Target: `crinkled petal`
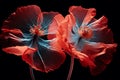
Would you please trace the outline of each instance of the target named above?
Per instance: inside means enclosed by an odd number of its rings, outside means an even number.
[[[53,19],[51,23],[50,25],[49,23],[48,34],[56,34],[58,31],[58,29],[60,25],[64,19],[64,18],[61,14],[57,14]],[[49,36],[48,35],[48,37],[49,37]]]
[[[29,6],[24,6],[19,8],[13,13],[9,16],[7,20],[4,21],[3,26],[2,28],[13,29],[19,29],[24,33],[29,33],[30,27],[34,27],[32,26],[37,25],[42,21],[42,15],[41,11],[39,7],[35,5],[27,5]]]
[[[106,44],[102,43],[90,42],[86,42],[83,47],[82,50],[78,51],[79,50],[75,50],[77,49],[73,47],[71,49],[71,56],[73,56],[78,59],[79,59],[81,64],[83,65],[81,66],[87,67],[91,68],[90,69],[91,74],[93,75],[97,75],[101,73],[111,61],[112,60],[112,56],[116,49],[117,44]]]
[[[32,40],[32,36],[24,34],[26,35],[22,36],[21,37],[21,33],[23,35],[21,31],[18,29],[17,32],[15,31],[16,29],[11,30],[7,29],[9,30],[5,29],[7,31],[3,32],[0,36],[0,38],[1,42],[0,40],[2,47],[6,47],[17,46],[25,46],[23,45],[29,46]]]
[[[89,56],[84,53],[80,51],[76,50],[76,48],[72,47],[71,50],[72,56],[73,56],[80,60],[80,63],[83,65],[81,66],[88,67],[92,68],[96,66],[92,60],[91,60]]]
[[[69,8],[69,10],[70,14],[71,14],[75,17],[76,23],[76,24],[79,28],[81,25],[85,25],[89,23],[91,20],[96,14],[96,10],[93,8],[87,9],[83,8],[80,6],[73,6]]]
[[[45,35],[47,35],[48,40],[49,40],[53,39],[57,37],[56,34],[58,33],[58,29],[60,25],[64,18],[62,15],[56,12],[51,12],[49,15],[50,16],[54,14],[54,17],[52,17],[49,25],[46,26],[49,28],[45,29]],[[46,14],[47,14],[47,13],[46,12]],[[55,14],[56,13],[56,16]],[[44,26],[43,27],[44,29]]]
[[[94,42],[92,41],[97,42],[103,42],[108,44],[109,43],[113,43],[113,35],[112,31],[108,28],[107,23],[107,18],[104,16],[99,19],[95,21],[88,25],[88,26],[92,28],[93,33],[93,37],[89,40],[91,41]],[[107,37],[106,38],[106,36],[107,36]]]
[[[31,54],[25,53],[23,56],[23,60],[26,61],[30,66],[31,64],[31,67],[35,69],[40,71],[45,72],[53,71],[55,69],[59,68],[62,63],[64,62],[65,58],[65,54],[55,51],[49,49],[43,46],[39,45],[38,49],[39,47],[39,50],[35,53],[33,54],[32,52]]]
[[[113,44],[107,44],[99,42],[98,43],[94,42],[86,42],[83,47],[81,51],[85,54],[91,57],[92,58],[94,58],[101,55],[105,54],[105,53],[107,49],[111,49],[112,51],[112,47],[114,52],[114,47],[115,49],[117,45],[115,43]],[[104,53],[101,53],[102,52]]]
[[[3,48],[2,50],[7,53],[12,54],[19,56],[23,55],[24,54],[26,50],[31,49],[32,50],[36,50],[33,48],[31,48],[27,46],[15,46],[11,47]]]
[[[113,54],[116,50],[117,45],[115,44],[108,44],[107,43],[106,48],[105,54],[100,55],[96,57],[94,62],[96,65],[96,67],[90,69],[92,75],[98,75],[99,74],[106,69],[107,65],[110,64],[111,61],[113,57],[113,56],[112,52]]]
[[[64,35],[64,39],[66,39],[68,43],[75,44],[76,44],[77,41],[75,40],[78,40],[79,36],[77,32],[78,31],[78,27],[76,26],[75,25],[75,20],[73,15],[67,15],[64,20],[60,27],[60,30],[58,31],[63,30],[61,33],[61,35]]]
[[[0,34],[0,44],[2,47],[11,47],[11,46],[24,46],[24,44],[22,42],[21,38],[18,37],[12,34],[14,32],[9,33],[9,29],[8,32],[7,31],[5,33]],[[19,33],[18,31],[17,33]],[[12,30],[12,31],[14,31]],[[19,30],[18,30],[19,31]],[[18,35],[19,35],[19,34]]]
[[[57,23],[55,19],[55,15],[56,16],[60,14],[57,12],[43,12],[43,21],[41,25],[41,29],[44,30],[44,34],[46,34],[51,33],[47,30],[51,27],[49,26],[53,26],[50,28],[54,27],[53,32],[55,32],[58,26],[57,27]]]
[[[84,44],[84,46],[81,52],[89,57],[89,58],[95,65],[95,67],[93,67],[89,66],[89,63],[88,66],[90,67],[90,70],[93,75],[96,75],[100,73],[104,70],[108,63],[109,64],[111,62],[113,53],[115,52],[116,48],[117,45],[115,44],[106,44],[102,43],[98,42],[100,43],[92,42],[86,42],[86,44]]]
[[[23,34],[21,30],[19,29],[6,29],[2,28],[3,33],[9,34],[10,33],[20,36],[24,35]]]

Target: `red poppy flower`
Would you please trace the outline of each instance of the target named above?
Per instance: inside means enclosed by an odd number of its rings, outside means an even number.
[[[63,17],[60,13],[56,12],[41,12],[41,10],[38,6],[34,5],[27,5],[29,6],[24,6],[19,8],[13,13],[9,16],[7,20],[4,21],[2,28],[2,32],[1,36],[3,41],[2,41],[4,45],[2,46],[5,48],[1,49],[7,53],[13,54],[18,56],[22,56],[22,59],[27,63],[33,68],[40,71],[44,72],[48,72],[58,68],[64,61],[65,59],[65,55],[62,50],[62,49],[59,45],[58,37],[55,35],[59,32],[57,30],[60,23],[64,18]]]
[[[61,27],[59,31],[62,36],[61,35],[64,44],[61,45],[64,47],[65,51],[69,53],[72,57],[79,59],[81,64],[85,67],[89,67],[92,75],[96,75],[102,72],[111,61],[112,59],[112,53],[114,53],[117,45],[114,43],[112,31],[108,28],[107,23],[108,21],[106,17],[104,16],[98,19],[95,19],[94,17],[96,14],[96,10],[93,8],[86,9],[81,7],[82,6],[71,6],[69,9],[70,14],[68,14],[65,18],[65,19],[61,25]],[[73,64],[72,62],[71,64]]]

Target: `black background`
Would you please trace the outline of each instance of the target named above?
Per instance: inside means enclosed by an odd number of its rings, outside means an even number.
[[[105,71],[103,71],[100,75],[96,76],[91,76],[89,71],[90,70],[81,66],[78,60],[75,60],[75,64],[74,69],[71,80],[120,80],[120,49],[119,45],[120,41],[120,34],[118,22],[119,21],[118,14],[119,11],[117,3],[115,0],[0,0],[0,26],[2,26],[3,21],[13,12],[19,7],[22,6],[31,5],[29,4],[34,4],[38,5],[41,9],[43,11],[55,11],[59,12],[64,15],[64,16],[68,14],[68,10],[70,6],[75,5],[80,5],[85,8],[89,8],[91,7],[96,8],[97,12],[96,18],[98,18],[104,15],[109,19],[108,24],[109,28],[113,31],[115,43],[117,43],[118,44],[117,51],[114,53],[112,62],[109,64]],[[21,57],[16,57],[18,56],[8,54],[1,51],[1,48],[0,51],[0,80],[31,80],[29,70],[29,66],[23,61],[22,61]],[[67,74],[69,69],[70,57],[67,55],[66,61],[64,63],[60,68],[52,72],[48,73],[49,74],[39,72],[34,70],[36,80],[66,80]]]

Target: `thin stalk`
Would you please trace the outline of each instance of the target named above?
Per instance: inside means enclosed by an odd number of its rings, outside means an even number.
[[[71,60],[69,72],[67,78],[67,80],[70,80],[71,78],[72,73],[74,65],[74,57],[71,57]]]
[[[33,70],[31,67],[29,67],[30,71],[30,75],[32,80],[35,80],[35,78]]]

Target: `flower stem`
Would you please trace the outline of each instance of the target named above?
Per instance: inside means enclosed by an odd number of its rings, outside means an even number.
[[[33,69],[30,67],[29,66],[31,78],[33,80],[35,80],[35,75],[34,77]]]
[[[71,57],[71,60],[69,72],[67,78],[67,80],[70,80],[72,73],[74,65],[74,57]]]

